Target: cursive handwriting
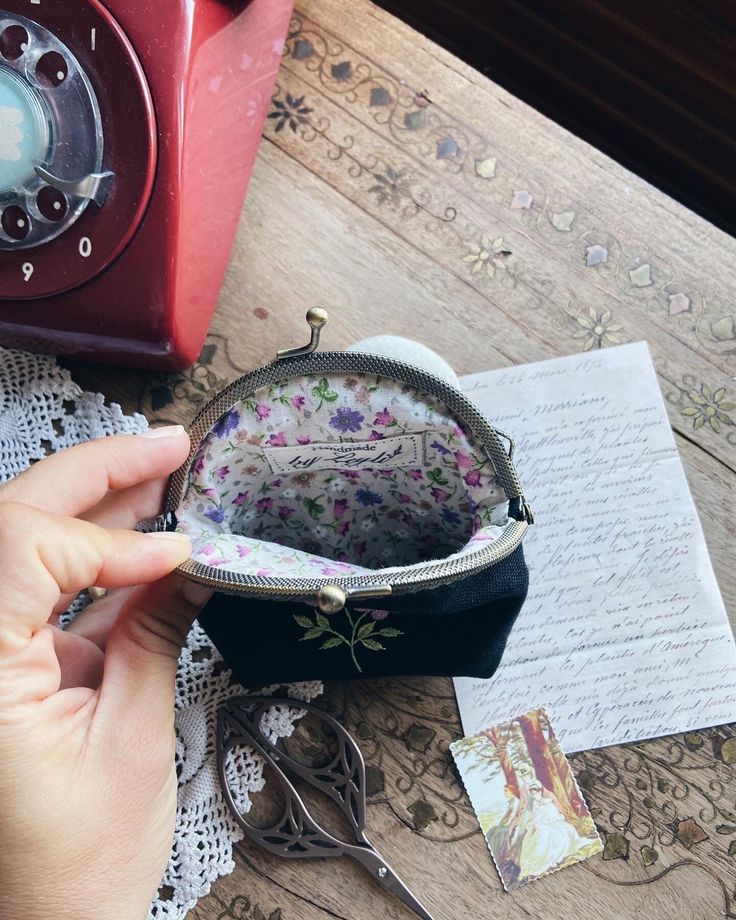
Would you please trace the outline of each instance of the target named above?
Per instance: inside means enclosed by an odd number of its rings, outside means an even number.
[[[547,707],[565,749],[572,752],[723,723],[736,720],[736,656],[733,639],[646,346],[642,343],[464,378],[463,385],[493,422],[516,437],[516,462],[537,522],[524,543],[530,571],[530,591],[497,674],[490,680],[456,679],[456,690],[465,732],[471,734],[533,708]]]

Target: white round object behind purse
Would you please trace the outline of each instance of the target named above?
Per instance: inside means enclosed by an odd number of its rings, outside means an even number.
[[[381,335],[366,338],[357,342],[349,347],[347,351],[381,355],[403,361],[421,368],[427,372],[435,375],[455,387],[460,388],[458,377],[448,362],[433,350],[419,342],[402,337],[390,335]]]

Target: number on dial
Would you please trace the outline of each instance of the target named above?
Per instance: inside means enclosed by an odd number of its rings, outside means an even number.
[[[92,243],[89,237],[81,237],[79,244],[79,253],[83,258],[87,258],[91,256],[92,252]]]
[[[24,262],[21,268],[24,277],[24,281],[27,283],[30,279],[34,272],[34,265],[30,262]]]

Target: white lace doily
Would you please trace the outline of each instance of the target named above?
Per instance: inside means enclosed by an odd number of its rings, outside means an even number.
[[[234,870],[232,847],[243,835],[230,816],[220,788],[215,759],[215,730],[217,709],[221,701],[246,691],[230,682],[231,674],[201,628],[195,623],[180,660],[176,686],[176,758],[179,781],[177,818],[172,852],[157,899],[152,904],[149,917],[158,920],[181,920],[198,899],[208,893],[213,880]],[[0,482],[5,481],[47,454],[102,435],[139,432],[148,427],[143,415],[126,416],[117,404],[106,405],[103,395],[83,392],[53,358],[0,349]],[[252,752],[241,749],[228,765],[232,789],[238,806],[245,812],[250,806],[250,795],[263,787],[262,763]],[[264,730],[276,738],[291,734],[297,711],[274,711],[265,719]],[[308,701],[323,691],[318,682],[288,686],[288,695]]]

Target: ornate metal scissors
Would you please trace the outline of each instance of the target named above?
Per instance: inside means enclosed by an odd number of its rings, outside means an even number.
[[[288,858],[318,858],[347,856],[357,861],[387,890],[396,895],[423,920],[434,920],[431,915],[365,837],[366,797],[365,765],[360,749],[344,727],[331,716],[311,704],[297,700],[260,696],[242,696],[228,700],[218,710],[217,753],[218,770],[225,799],[236,821],[250,839],[275,855]],[[281,784],[285,802],[282,816],[268,828],[258,827],[248,822],[238,809],[229,788],[226,775],[226,759],[229,751],[240,745],[251,746],[264,758]],[[262,716],[270,707],[279,705],[293,706],[315,715],[330,727],[337,739],[337,753],[326,766],[309,766],[295,759],[287,752],[275,746],[261,731]],[[334,836],[315,821],[289,778],[289,773],[326,794],[345,815],[354,834],[355,842],[346,842]]]

